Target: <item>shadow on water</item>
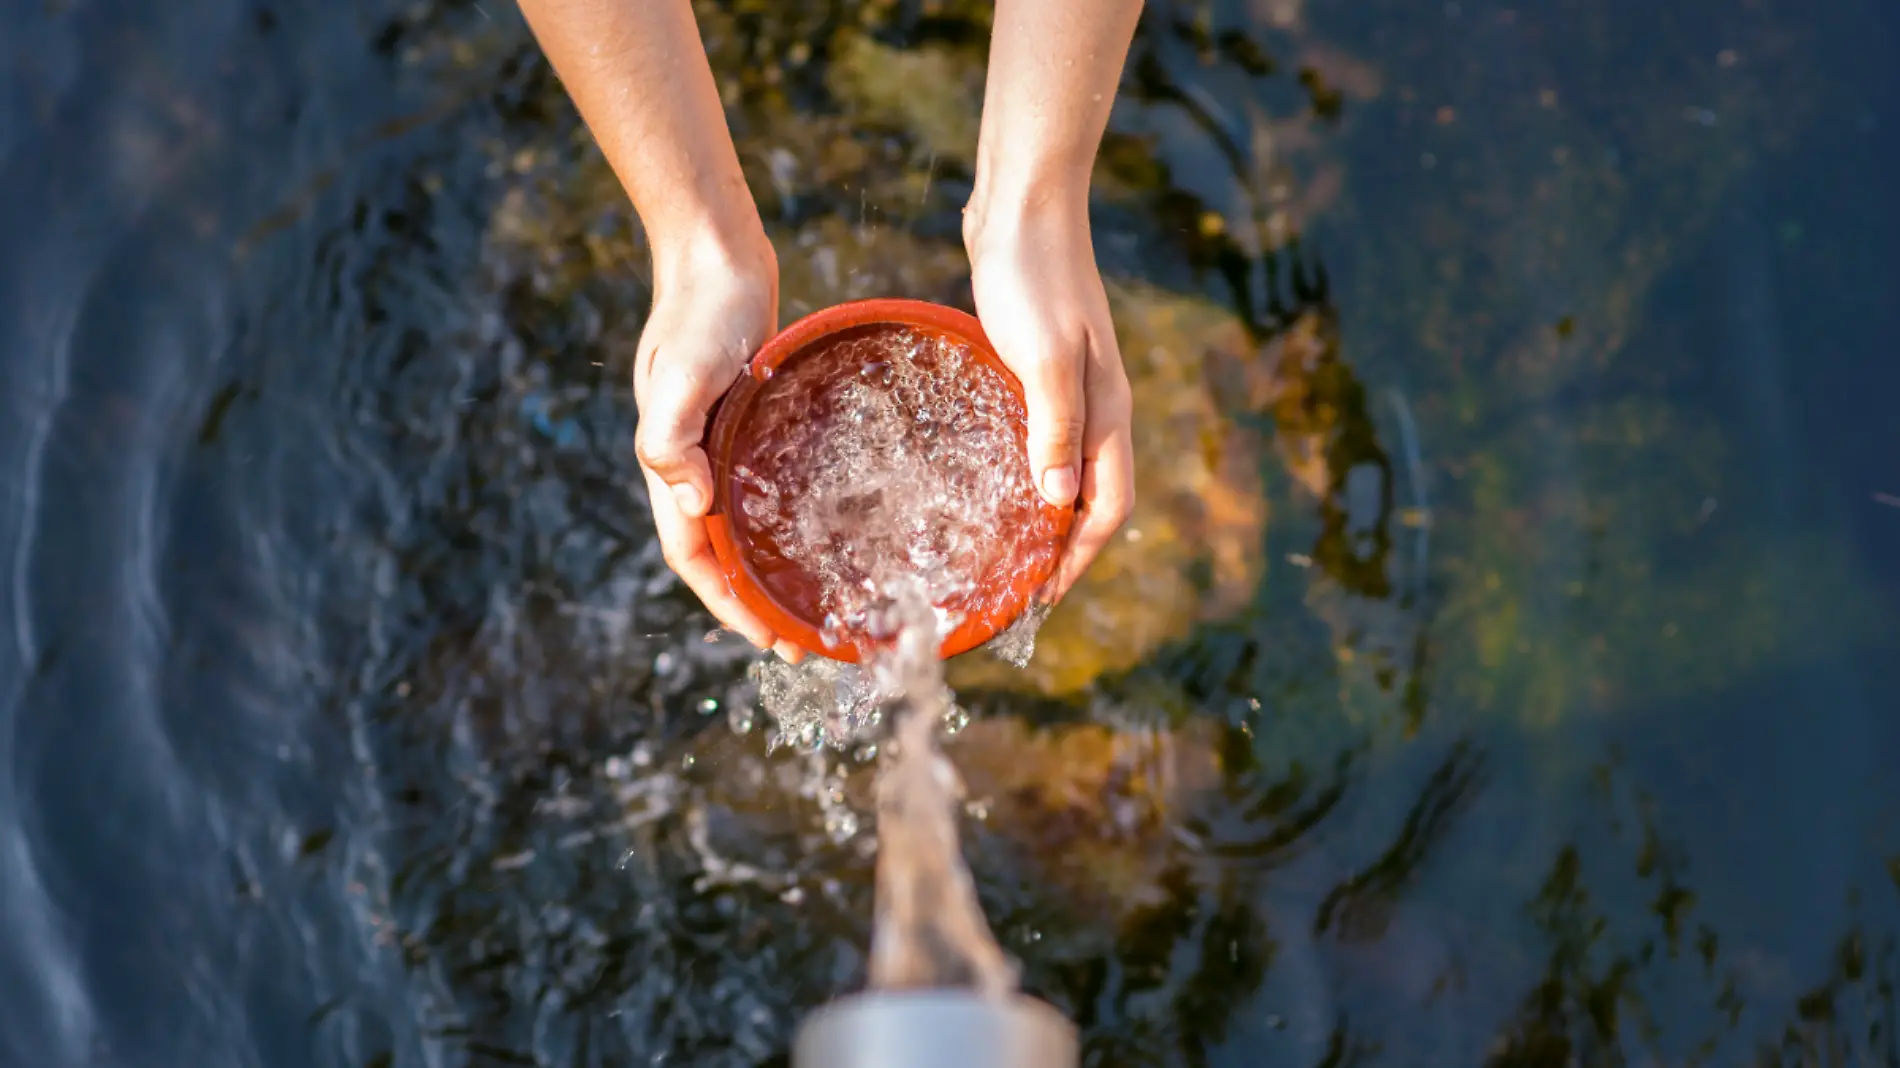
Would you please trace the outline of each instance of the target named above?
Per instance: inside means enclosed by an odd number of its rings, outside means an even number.
[[[1893,1064],[1900,885],[1888,704],[1900,521],[1892,346],[1889,174],[1893,43],[1851,4],[1823,19],[1716,0],[1669,18],[1629,2],[1552,11],[1257,1],[1150,3],[1096,177],[1096,237],[1138,398],[1139,511],[1018,672],[975,659],[955,666],[970,713],[950,745],[971,789],[967,843],[987,911],[1031,988],[1080,1022],[1090,1064]],[[871,901],[867,790],[871,753],[805,752],[758,721],[747,661],[661,565],[632,465],[629,363],[650,291],[631,214],[513,11],[489,2],[426,5],[15,5],[0,115],[3,364],[0,863],[0,1059],[11,1065],[780,1065],[799,1015],[862,981]],[[970,185],[989,9],[985,3],[697,4],[747,170],[781,254],[786,315],[883,292],[969,304],[958,217]]]

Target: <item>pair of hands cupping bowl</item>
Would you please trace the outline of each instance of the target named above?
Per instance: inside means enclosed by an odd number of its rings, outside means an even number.
[[[640,417],[636,445],[666,561],[725,626],[793,661],[803,654],[733,593],[711,547],[706,518],[713,499],[713,477],[702,444],[708,412],[778,325],[778,265],[741,171],[688,0],[522,0],[530,25],[634,204],[652,248],[656,298],[637,353],[633,384]],[[977,314],[998,355],[1023,385],[1028,421],[1028,454],[1036,485],[1050,505],[1077,508],[1073,529],[1044,596],[1053,601],[1067,592],[1125,520],[1132,506],[1131,399],[1092,245],[1087,210],[1089,178],[1140,9],[1140,0],[997,0],[974,189],[963,220]]]

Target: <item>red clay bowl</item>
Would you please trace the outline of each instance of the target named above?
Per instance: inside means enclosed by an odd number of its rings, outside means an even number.
[[[905,299],[873,299],[839,305],[802,318],[765,344],[719,403],[710,421],[705,443],[712,469],[715,496],[707,523],[712,547],[733,592],[782,638],[810,653],[858,663],[874,643],[868,635],[847,632],[835,646],[822,635],[824,616],[816,580],[784,558],[769,535],[750,522],[740,504],[747,493],[757,493],[734,472],[771,440],[775,428],[754,417],[777,376],[857,374],[862,365],[841,342],[889,331],[905,330],[962,346],[972,356],[964,375],[995,374],[1020,404],[1022,385],[999,359],[975,317],[943,305]],[[940,657],[948,658],[981,646],[1016,620],[1055,569],[1074,516],[1073,508],[1055,508],[1038,496],[1013,529],[996,533],[1017,543],[976,580],[977,592],[940,605],[963,615],[941,646]],[[1009,421],[1026,465],[1026,420],[1014,411]]]

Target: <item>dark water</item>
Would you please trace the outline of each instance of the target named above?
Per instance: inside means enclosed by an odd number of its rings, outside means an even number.
[[[970,836],[985,907],[1032,988],[1081,1022],[1092,1064],[1895,1064],[1900,948],[1900,631],[1900,303],[1899,18],[1878,3],[1355,4],[1151,4],[1099,181],[1098,240],[1149,411],[1188,397],[1146,440],[1210,441],[1226,482],[1174,477],[1192,449],[1150,449],[1129,568],[1063,609],[1043,650],[1084,682],[971,682],[966,778],[1013,785]],[[633,471],[627,369],[648,292],[626,214],[511,9],[479,4],[48,2],[0,4],[0,404],[0,1063],[23,1066],[775,1064],[803,1011],[862,982],[870,896],[867,844],[802,792],[806,760],[748,731],[746,661],[662,569]],[[784,254],[787,314],[869,291],[966,300],[956,243],[984,4],[704,4],[746,163]],[[1226,388],[1155,369],[1238,351],[1223,367],[1244,383],[1292,352],[1292,393]]]

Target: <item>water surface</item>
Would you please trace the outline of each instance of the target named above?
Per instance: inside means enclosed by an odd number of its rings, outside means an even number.
[[[1747,0],[1530,6],[1266,1],[1151,4],[1097,179],[1096,234],[1137,392],[1142,505],[1124,538],[1049,626],[1030,671],[958,665],[969,721],[952,746],[975,799],[964,830],[985,909],[1030,990],[1079,1020],[1091,1065],[1894,1063],[1900,857],[1895,611],[1900,608],[1900,309],[1896,19],[1874,2],[1796,9]],[[628,369],[649,289],[627,210],[513,11],[500,4],[14,2],[0,6],[0,399],[0,1064],[133,1066],[781,1065],[800,1015],[865,980],[871,841],[836,813],[869,810],[862,753],[836,794],[797,745],[770,747],[737,643],[705,640],[710,621],[662,567],[634,472]],[[957,216],[967,192],[987,4],[705,2],[701,16],[748,169],[784,262],[786,315],[873,293],[968,302]]]

